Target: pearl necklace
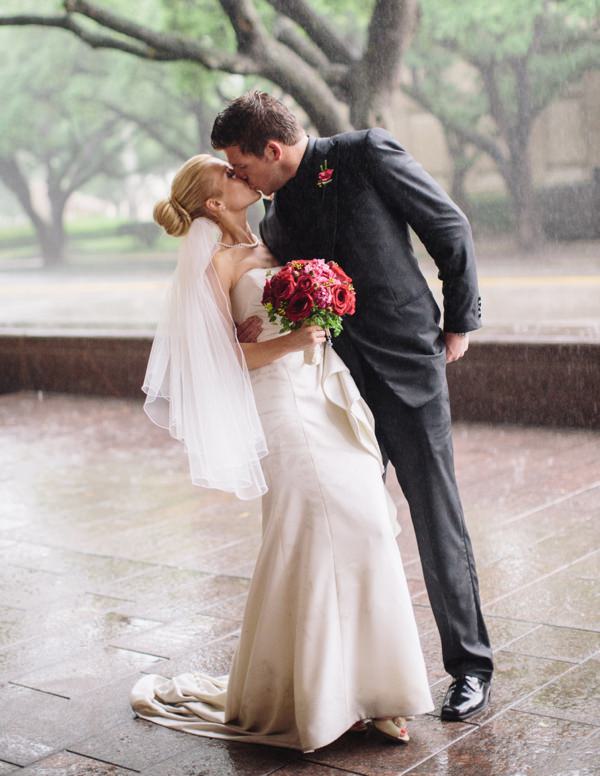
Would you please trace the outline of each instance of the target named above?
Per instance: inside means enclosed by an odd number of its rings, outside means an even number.
[[[256,239],[251,243],[245,242],[241,242],[233,244],[229,244],[219,241],[218,244],[226,248],[243,247],[253,248],[258,246],[260,244],[258,238],[254,238]]]

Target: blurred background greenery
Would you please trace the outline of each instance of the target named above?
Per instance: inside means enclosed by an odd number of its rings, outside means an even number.
[[[508,239],[523,256],[548,241],[595,240],[600,236],[600,91],[599,0],[467,0],[461,4],[427,0],[141,0],[134,4],[121,0],[3,0],[0,17],[0,267],[133,266],[140,262],[170,263],[175,241],[162,235],[151,219],[152,204],[167,193],[172,172],[189,156],[210,149],[209,135],[214,116],[230,98],[256,86],[272,92],[298,112],[308,132],[322,135],[375,125],[386,126],[448,190],[470,218],[479,241]],[[261,214],[258,208],[251,215],[255,226]]]

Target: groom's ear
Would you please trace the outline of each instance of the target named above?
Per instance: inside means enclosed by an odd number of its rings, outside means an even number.
[[[264,153],[265,158],[269,161],[274,162],[278,161],[282,158],[283,151],[282,147],[280,143],[274,140],[268,140],[265,146]]]

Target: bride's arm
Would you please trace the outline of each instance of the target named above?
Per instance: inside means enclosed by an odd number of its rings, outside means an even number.
[[[301,328],[263,342],[240,343],[249,370],[259,368],[276,360],[291,352],[303,350],[308,347],[325,342],[326,336],[325,330],[319,326],[302,326]]]
[[[257,369],[270,363],[286,355],[296,348],[290,348],[294,343],[290,339],[290,334],[286,334],[263,342],[254,342],[250,343],[240,342],[246,363],[249,370]]]

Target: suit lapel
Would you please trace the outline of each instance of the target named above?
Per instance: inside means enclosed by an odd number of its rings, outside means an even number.
[[[292,258],[323,258],[329,260],[334,256],[338,214],[338,171],[339,145],[330,138],[316,139],[309,136],[309,143],[296,176],[278,192],[267,210],[261,230],[268,244],[275,248],[278,260],[282,263]],[[333,170],[332,178],[324,186],[319,186],[319,174],[324,167]]]
[[[338,193],[340,172],[339,167],[339,146],[336,140],[326,139],[327,145],[319,154],[319,167],[322,165],[333,171],[330,181],[320,188],[319,192],[320,198],[318,218],[318,242],[321,249],[319,257],[328,260],[334,259],[338,214]],[[318,169],[314,179],[316,184],[318,173]]]

